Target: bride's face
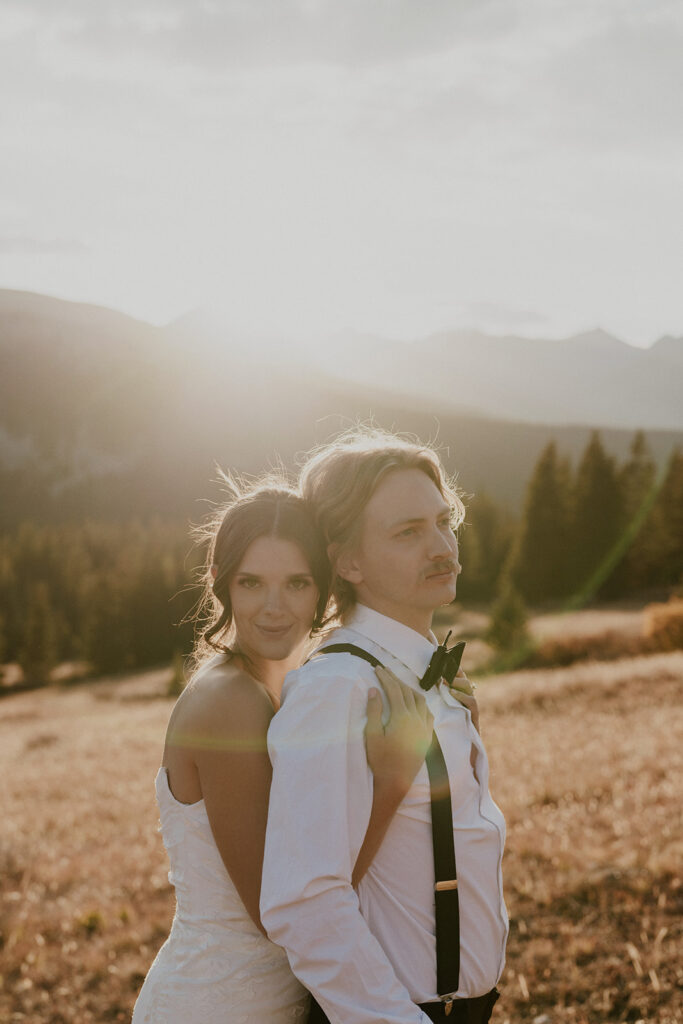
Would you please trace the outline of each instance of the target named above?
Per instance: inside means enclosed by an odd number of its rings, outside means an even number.
[[[289,657],[304,644],[310,633],[316,610],[319,594],[306,558],[298,545],[291,541],[267,536],[256,538],[248,548],[229,586],[237,643],[241,650],[262,659],[279,661]]]

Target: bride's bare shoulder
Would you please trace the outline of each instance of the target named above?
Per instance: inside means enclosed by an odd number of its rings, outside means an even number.
[[[273,708],[262,688],[247,672],[232,660],[219,656],[199,669],[192,678],[176,703],[170,725],[186,727],[191,724],[193,728],[200,728],[213,734],[239,731],[249,726],[266,728],[273,714]]]

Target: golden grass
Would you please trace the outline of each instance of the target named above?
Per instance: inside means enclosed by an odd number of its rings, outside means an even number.
[[[509,832],[505,866],[506,892],[513,925],[496,1021],[587,1024],[638,1020],[668,1024],[681,1020],[681,863],[680,799],[683,762],[683,651],[610,663],[586,664],[556,671],[528,671],[484,681],[479,690],[484,732],[493,767],[492,791],[506,814]],[[99,683],[64,692],[53,690],[15,695],[0,702],[1,839],[0,848],[1,1022],[72,1024],[128,1020],[142,977],[168,930],[174,909],[165,856],[158,832],[153,783],[170,703],[161,697],[167,678],[159,672],[121,682]]]
[[[542,641],[570,635],[576,637],[596,636],[608,632],[618,632],[630,635],[642,632],[643,612],[642,607],[632,608],[617,608],[601,607],[568,612],[533,615],[529,621],[529,628],[535,640]]]
[[[505,1011],[510,1020],[530,1020],[547,1015],[550,1021],[680,1021],[683,974],[681,959],[681,866],[683,862],[680,803],[683,778],[683,651],[609,663],[585,664],[562,670],[521,672],[489,682],[482,698],[485,737],[494,767],[492,790],[506,814],[509,832],[505,866],[506,894],[512,920],[505,984]]]

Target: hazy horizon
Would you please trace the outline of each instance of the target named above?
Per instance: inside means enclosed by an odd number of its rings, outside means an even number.
[[[123,315],[147,325],[164,329],[182,325],[186,319],[192,322],[197,318],[204,330],[225,332],[227,338],[233,333],[239,337],[248,338],[266,345],[295,339],[299,335],[302,344],[314,344],[317,339],[332,341],[337,337],[366,337],[389,343],[420,343],[432,337],[451,334],[479,334],[493,339],[514,338],[552,343],[565,341],[571,338],[603,333],[632,348],[648,349],[665,337],[683,338],[683,333],[661,335],[641,342],[621,337],[598,324],[588,325],[584,329],[561,331],[543,334],[529,330],[508,330],[482,327],[472,323],[447,325],[421,334],[405,334],[366,330],[352,325],[335,330],[322,327],[315,330],[309,335],[292,327],[249,325],[230,322],[230,312],[207,304],[186,308],[167,320],[149,318],[128,310],[85,299],[20,288],[6,288],[0,284],[0,293],[14,291],[39,298],[87,306]]]

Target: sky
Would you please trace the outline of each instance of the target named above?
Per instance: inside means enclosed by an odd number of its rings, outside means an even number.
[[[409,339],[456,326],[553,338],[599,326],[636,345],[647,345],[663,334],[683,335],[683,0],[59,0],[0,0],[0,285],[105,305],[156,323],[165,323],[195,307],[211,307],[237,328],[306,335],[350,329]]]

